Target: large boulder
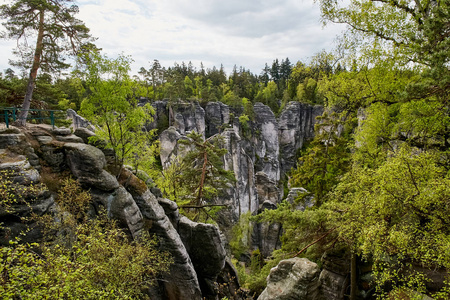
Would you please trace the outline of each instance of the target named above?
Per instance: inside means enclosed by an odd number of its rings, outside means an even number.
[[[202,292],[202,296],[207,299],[215,299],[218,293],[218,287],[216,283],[218,276],[224,268],[225,264],[226,253],[221,238],[218,228],[210,224],[207,224],[194,222],[183,216],[178,223],[178,231],[195,268]]]
[[[106,209],[108,217],[119,221],[119,224],[124,227],[129,229],[130,233],[134,238],[138,238],[142,233],[144,229],[144,220],[139,208],[131,195],[124,187],[120,186],[114,191],[109,193],[96,189],[91,189],[91,195],[96,205],[100,204]]]
[[[320,270],[317,264],[312,262],[305,258],[293,258],[291,259],[281,261],[276,267],[271,269],[270,273],[267,279],[267,287],[258,298],[258,300],[311,300],[320,299],[319,284],[319,280]]]
[[[66,143],[64,147],[67,159],[67,163],[72,173],[82,185],[99,189],[103,191],[111,191],[117,189],[119,185],[115,177],[113,176],[104,169],[106,165],[106,161],[104,153],[99,149],[93,146],[82,143]]]

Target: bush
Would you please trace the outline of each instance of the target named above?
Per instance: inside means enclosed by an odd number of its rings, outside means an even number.
[[[125,231],[118,227],[114,221],[108,219],[103,211],[96,219],[89,219],[87,213],[91,200],[89,194],[81,189],[74,179],[65,179],[57,197],[58,208],[54,216],[37,217],[38,221],[45,226],[48,238],[46,243],[21,244],[19,239],[10,242],[10,246],[0,248],[0,298],[6,299],[148,299],[146,291],[155,281],[157,275],[167,270],[172,261],[169,255],[156,250],[156,239],[144,234],[139,240],[131,241]],[[3,191],[5,185],[0,185],[0,195]]]

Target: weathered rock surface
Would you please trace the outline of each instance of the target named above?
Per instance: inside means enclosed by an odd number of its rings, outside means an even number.
[[[207,138],[223,131],[225,126],[230,122],[230,111],[229,107],[221,102],[210,102],[206,105],[205,110],[206,136]]]
[[[184,145],[179,144],[178,141],[181,139],[187,140],[188,138],[186,136],[182,135],[177,131],[175,127],[171,126],[160,134],[160,155],[161,161],[163,168],[168,168],[173,160],[177,157],[182,157],[189,149]]]
[[[278,223],[258,222],[253,223],[252,246],[253,249],[259,249],[263,257],[268,257],[272,254],[273,250],[281,248],[281,243],[280,239],[282,232],[282,226]],[[267,209],[272,210],[277,208],[276,204],[268,200],[266,200],[261,206],[259,213]]]
[[[201,299],[201,291],[196,272],[189,255],[182,241],[180,236],[166,215],[163,208],[159,204],[156,198],[147,188],[144,182],[139,179],[130,172],[121,175],[121,181],[132,196],[144,219],[144,223],[148,224],[149,232],[158,236],[161,249],[170,253],[174,261],[170,268],[170,272],[164,274],[159,286],[159,291],[154,292],[154,294],[165,295],[163,299],[178,300]]]
[[[39,172],[27,160],[28,156],[39,164],[40,159],[54,171],[69,171],[84,187],[89,189],[93,200],[92,214],[104,207],[110,217],[118,220],[120,225],[128,229],[132,237],[137,238],[146,231],[157,236],[161,250],[169,252],[174,260],[169,272],[163,274],[158,286],[152,288],[149,295],[154,299],[166,300],[217,299],[220,291],[217,284],[218,276],[222,281],[225,267],[225,253],[223,241],[217,228],[211,225],[192,222],[180,216],[177,205],[173,202],[162,198],[158,199],[151,193],[147,184],[125,168],[118,179],[106,171],[107,160],[103,151],[91,145],[59,141],[57,137],[65,136],[69,137],[67,130],[60,133],[36,129],[28,136],[35,139],[33,143],[36,148],[36,154],[20,130],[3,139],[9,141],[4,149],[0,149],[0,169],[15,172],[15,177],[9,177],[15,185],[25,186],[40,180]],[[22,240],[31,242],[40,239],[40,229],[30,224],[24,224],[20,218],[33,212],[39,215],[50,212],[55,203],[52,194],[45,190],[37,195],[29,195],[32,199],[23,205],[19,203],[13,207],[11,211],[0,211],[0,216],[7,230],[0,232],[0,244],[7,244],[9,238],[19,235],[21,231],[28,229],[28,233]],[[19,154],[14,152],[19,143],[26,145]],[[238,290],[239,284],[234,282],[229,285]]]
[[[229,227],[239,220],[239,216],[246,212],[257,212],[259,205],[255,185],[254,162],[253,158],[245,152],[242,145],[244,142],[239,135],[239,134],[232,129],[227,129],[221,134],[224,139],[224,148],[228,150],[224,157],[224,169],[227,170],[233,171],[236,179],[235,186],[220,198],[220,204],[225,204],[229,205],[226,215],[222,215],[221,222],[225,227]],[[220,212],[223,214],[226,212]]]
[[[304,258],[294,258],[281,261],[276,267],[271,270],[267,280],[267,287],[258,298],[258,300],[309,300],[320,299],[319,286],[320,269],[316,264]]]
[[[256,132],[259,132],[254,147],[256,154],[255,171],[259,172],[260,171],[264,172],[272,180],[278,182],[280,179],[279,146],[278,131],[278,123],[273,113],[269,107],[261,103],[256,103],[254,106]]]
[[[201,134],[205,137],[205,113],[204,109],[200,106],[198,102],[183,102],[179,101],[174,105],[169,107],[169,114],[172,120],[171,125],[175,127],[182,135],[193,130]]]
[[[183,216],[178,223],[178,232],[193,263],[202,292],[202,296],[208,299],[215,299],[218,293],[217,277],[225,267],[225,261],[226,255],[223,242],[221,239],[219,231],[216,227],[210,224],[197,223],[190,220]]]
[[[295,157],[297,150],[301,148],[304,145],[305,141],[314,137],[314,125],[316,122],[315,118],[323,114],[323,107],[319,106],[312,106],[296,102],[290,102],[282,112],[278,119],[278,131],[280,150],[280,169],[281,174],[285,174],[296,164]]]
[[[244,133],[239,122],[230,118],[231,110],[226,104],[218,102],[211,102],[206,105],[204,113],[198,113],[199,109],[193,104],[179,103],[168,108],[167,103],[155,102],[158,118],[162,120],[164,110],[167,110],[169,125],[175,125],[160,133],[161,157],[163,168],[167,168],[174,159],[184,155],[189,149],[179,144],[180,139],[187,139],[186,134],[189,130],[195,130],[209,137],[218,134],[223,138],[223,146],[228,152],[224,157],[224,169],[233,171],[236,178],[234,185],[224,190],[221,196],[214,201],[215,204],[224,204],[228,207],[220,211],[218,215],[218,222],[225,234],[239,219],[240,215],[249,212],[256,214],[267,201],[276,206],[283,199],[283,189],[280,181],[285,179],[286,172],[296,164],[295,157],[297,150],[301,148],[306,140],[313,137],[314,131],[315,117],[323,112],[321,107],[314,107],[296,102],[290,103],[277,119],[269,107],[261,103],[255,103],[254,108],[254,120],[248,121],[249,127]],[[255,245],[265,245],[264,253],[270,253],[278,244],[276,235],[281,231],[278,225],[270,225],[266,227],[257,225],[255,235],[260,238],[265,239],[269,230],[271,234],[267,241],[257,241]],[[198,118],[204,116],[204,122],[199,122]],[[199,123],[203,126],[193,126]]]
[[[93,187],[105,191],[111,191],[117,189],[119,185],[115,177],[109,173],[104,169],[106,165],[106,161],[104,153],[99,149],[93,146],[82,143],[67,143],[63,146],[66,152],[67,161],[68,165],[74,176],[78,179],[80,183],[89,187]]]
[[[42,235],[40,228],[35,222],[24,222],[22,218],[29,217],[33,214],[40,216],[50,211],[54,204],[53,196],[43,187],[38,186],[41,180],[38,170],[39,162],[31,164],[28,160],[28,157],[33,157],[34,153],[30,145],[26,140],[25,135],[21,133],[18,129],[13,129],[0,132],[0,140],[4,142],[3,147],[0,151],[0,181],[4,190],[10,194],[14,194],[14,201],[2,203],[0,211],[0,217],[2,224],[0,231],[0,245],[8,245],[10,240],[20,237],[23,242],[33,242],[41,239]],[[7,200],[9,196],[7,198],[2,200]]]
[[[81,128],[91,128],[92,126],[89,121],[79,115],[72,109],[68,109],[66,113],[67,113],[68,118],[72,119],[72,126],[74,129]]]
[[[75,129],[74,134],[75,135],[81,138],[84,143],[88,144],[89,142],[89,138],[95,135],[95,133],[90,130],[86,128],[81,127]]]

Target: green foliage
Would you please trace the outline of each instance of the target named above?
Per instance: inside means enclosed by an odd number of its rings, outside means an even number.
[[[173,189],[168,188],[166,191],[173,191],[172,199],[178,202],[185,203],[180,206],[188,211],[194,209],[194,213],[191,218],[198,220],[202,214],[204,219],[213,218],[216,209],[206,209],[209,207],[214,207],[214,198],[220,194],[231,183],[235,181],[234,172],[223,169],[223,162],[222,158],[228,151],[222,147],[223,142],[220,137],[214,137],[204,140],[200,134],[193,131],[188,136],[189,140],[180,140],[180,143],[185,145],[189,150],[180,162],[174,161],[166,174],[166,180],[172,176],[171,183]]]
[[[116,165],[118,169],[116,174],[119,174],[122,166],[127,159],[136,161],[136,157],[141,158],[149,151],[149,142],[152,138],[154,132],[148,132],[143,129],[147,122],[151,122],[154,111],[150,104],[143,106],[139,106],[135,89],[136,82],[131,79],[129,75],[131,60],[129,57],[121,56],[115,59],[110,59],[95,52],[92,52],[83,58],[88,62],[85,74],[89,96],[82,102],[81,109],[82,114],[95,125],[97,125],[96,136],[92,138],[94,141],[101,140],[106,141],[106,147],[113,149],[115,153]]]
[[[401,68],[413,65],[423,67],[421,74],[422,79],[411,84],[409,90],[410,95],[423,97],[429,95],[433,95],[445,102],[448,97],[448,90],[450,82],[450,76],[448,66],[450,59],[448,53],[449,45],[447,21],[450,17],[449,5],[447,1],[439,1],[435,2],[426,0],[414,1],[409,0],[395,1],[355,0],[345,2],[339,2],[327,0],[319,1],[321,7],[323,20],[328,21],[349,24],[349,34],[345,35],[342,46],[356,54],[350,58],[360,57],[364,61],[377,64],[384,61],[391,61]]]
[[[56,219],[49,216],[38,219],[42,224],[49,225],[46,229],[50,239],[47,243],[22,244],[17,241],[10,241],[10,246],[0,248],[0,295],[5,299],[127,299],[147,299],[146,289],[153,283],[159,273],[167,270],[171,260],[166,253],[162,253],[156,250],[156,240],[142,235],[138,241],[130,241],[127,234],[104,216],[93,219],[87,218],[87,208],[92,200],[86,191],[82,191],[76,181],[66,178],[57,198],[58,208]],[[0,192],[5,189],[1,185]]]
[[[279,96],[279,92],[277,84],[273,81],[270,81],[267,85],[266,87],[259,91],[255,99],[270,107],[271,109],[274,113],[278,113],[279,111],[279,106],[278,102]]]
[[[231,250],[233,256],[238,259],[249,250],[251,242],[251,236],[253,229],[252,224],[250,220],[251,213],[250,211],[240,215],[239,222],[233,226],[232,231],[232,237],[229,243]]]
[[[441,159],[440,154],[434,151],[425,151],[404,145],[395,150],[389,151],[385,160],[376,170],[357,165],[347,174],[331,197],[339,201],[335,203],[333,209],[346,211],[340,223],[340,237],[353,243],[360,254],[365,258],[373,260],[378,289],[388,283],[399,289],[407,288],[426,293],[424,286],[427,277],[412,267],[420,265],[429,269],[439,268],[450,269],[450,256],[448,255],[449,243],[448,217],[449,213],[448,200],[450,196],[450,181],[448,170],[440,164]]]
[[[335,113],[329,115],[326,111],[316,125],[315,131],[316,133],[314,139],[306,150],[299,159],[298,164],[298,168],[291,172],[291,178],[290,182],[292,186],[302,187],[308,190],[315,198],[316,205],[320,205],[324,197],[339,181],[340,177],[348,170],[350,157],[350,152],[348,147],[349,139],[344,133],[352,130],[352,126],[349,123],[350,116],[342,115]]]
[[[275,250],[272,255],[272,259],[268,260],[269,261],[263,263],[258,249],[252,253],[250,266],[248,267],[234,259],[232,261],[236,268],[240,282],[242,288],[249,290],[249,294],[254,298],[258,297],[266,287],[266,279],[269,274],[271,269],[275,267],[282,260],[288,258],[285,254],[278,250]]]
[[[20,184],[16,181],[17,177],[22,175],[20,173],[14,170],[0,170],[0,210],[9,213],[14,213],[14,205],[21,204],[29,205],[30,199],[37,197],[41,191],[43,191],[44,185],[31,182],[27,184]]]

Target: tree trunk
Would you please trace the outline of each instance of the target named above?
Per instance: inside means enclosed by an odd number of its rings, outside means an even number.
[[[197,196],[196,205],[200,205],[203,197],[203,192],[204,184],[206,176],[206,171],[208,160],[207,152],[205,148],[203,155],[203,160],[204,160],[202,168],[201,179],[199,187],[199,191]]]
[[[28,81],[27,88],[23,103],[17,120],[15,123],[16,126],[22,126],[22,127],[26,125],[26,121],[30,107],[33,91],[35,87],[35,82],[37,75],[38,70],[40,66],[41,57],[43,50],[44,25],[44,10],[41,10],[39,14],[39,25],[38,34],[35,51],[34,58]]]
[[[358,290],[357,283],[357,258],[356,254],[352,253],[351,256],[351,270],[350,293],[350,300],[356,300]]]

